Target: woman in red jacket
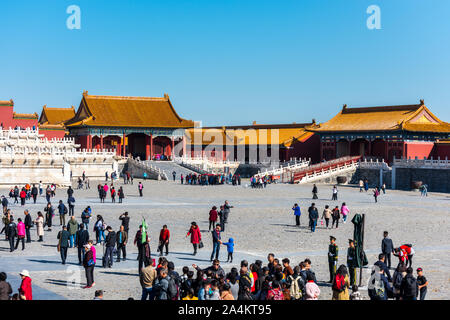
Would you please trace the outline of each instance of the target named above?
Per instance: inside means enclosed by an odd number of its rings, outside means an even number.
[[[191,238],[191,242],[193,246],[194,250],[193,256],[194,254],[195,256],[197,252],[197,248],[201,241],[201,235],[200,230],[196,223],[197,222],[192,222],[191,225],[191,227],[186,236],[186,239],[190,234]]]
[[[20,276],[22,280],[21,285],[19,289],[19,294],[23,300],[32,300],[32,287],[31,283],[32,281],[27,270],[23,270],[20,274]]]
[[[215,229],[215,225],[217,221],[218,215],[217,210],[216,212],[217,207],[215,206],[213,206],[209,213],[209,231],[211,231],[211,225],[213,230]]]
[[[166,252],[166,256],[167,256],[169,251],[168,246],[169,244],[170,232],[167,227],[167,225],[164,225],[160,232],[159,243],[158,251],[160,252],[160,256],[164,255],[163,254],[163,249],[165,246]]]
[[[25,202],[27,194],[24,188],[23,188],[20,193],[21,206],[24,206],[25,204]]]

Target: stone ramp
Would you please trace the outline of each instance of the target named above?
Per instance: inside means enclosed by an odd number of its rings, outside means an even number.
[[[197,173],[176,163],[172,161],[145,161],[148,165],[152,165],[152,167],[162,169],[160,170],[165,172],[168,178],[168,180],[173,180],[172,172],[175,171],[176,173],[176,180],[180,179],[181,173],[185,177],[186,175],[195,173]]]

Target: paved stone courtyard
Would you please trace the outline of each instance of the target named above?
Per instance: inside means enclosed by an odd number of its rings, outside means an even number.
[[[327,230],[319,225],[314,234],[307,227],[307,208],[311,203],[311,185],[270,185],[265,189],[252,189],[245,186],[248,182],[244,180],[242,186],[188,186],[170,181],[144,181],[144,197],[138,197],[137,180],[132,185],[124,185],[125,195],[124,204],[111,204],[109,197],[104,205],[100,203],[97,194],[96,182],[91,181],[91,190],[75,190],[75,215],[79,221],[83,209],[90,204],[94,217],[100,213],[107,223],[117,230],[120,224],[118,216],[128,210],[130,217],[130,236],[132,240],[144,216],[148,224],[153,258],[157,259],[156,249],[159,232],[163,224],[167,224],[171,233],[169,261],[174,261],[178,271],[184,266],[190,266],[194,263],[205,267],[210,265],[209,259],[212,247],[211,235],[208,231],[208,212],[213,205],[219,206],[227,199],[233,207],[222,239],[235,238],[234,266],[239,266],[240,260],[247,259],[250,263],[257,259],[266,260],[267,253],[272,252],[280,259],[289,257],[293,266],[306,258],[310,258],[321,289],[321,299],[331,299],[331,288],[325,283],[328,279],[327,251],[330,234],[336,237],[340,252],[338,264],[345,264],[348,240],[353,234],[353,225],[350,221],[355,213],[366,213],[365,248],[371,267],[379,254],[383,230],[388,230],[395,246],[412,242],[416,252],[413,262],[413,268],[421,266],[430,284],[426,299],[450,299],[450,246],[448,239],[450,216],[450,194],[430,193],[427,198],[421,198],[419,193],[387,190],[387,194],[380,197],[376,204],[370,193],[360,193],[359,188],[348,186],[339,186],[339,201],[330,201],[332,185],[319,185],[319,200],[314,200],[321,214],[325,205],[334,206],[346,202],[351,212],[347,224],[340,223],[339,229]],[[2,234],[0,242],[0,271],[6,271],[15,293],[20,283],[18,274],[23,268],[30,271],[35,299],[92,299],[96,289],[103,289],[105,299],[115,299],[140,298],[140,288],[137,272],[137,250],[130,239],[127,249],[129,259],[125,262],[115,263],[112,269],[104,269],[100,266],[95,269],[95,287],[91,289],[80,289],[85,283],[84,269],[78,266],[76,249],[70,249],[66,266],[61,265],[59,254],[56,249],[59,218],[56,214],[53,220],[53,232],[45,232],[44,243],[35,242],[37,237],[35,227],[31,231],[33,242],[27,245],[24,251],[9,252],[9,245]],[[192,256],[192,246],[185,236],[192,220],[200,225],[205,246],[196,257]],[[37,211],[43,211],[46,202],[44,197],[40,197],[37,204],[28,204],[23,208],[18,205],[10,205],[16,219],[23,216],[23,209],[28,208],[35,220]],[[295,227],[292,206],[297,202],[302,209],[301,228]],[[222,246],[220,254],[223,268],[227,271],[233,266],[226,263],[226,247]],[[52,201],[55,206],[60,199],[66,202],[66,190],[60,189]],[[369,269],[363,269],[363,283],[367,283]],[[96,236],[92,231],[94,222],[92,218],[89,229],[92,240]],[[102,255],[102,246],[96,246],[98,260]],[[0,190],[0,194],[8,195],[9,190]],[[367,299],[367,291],[362,288],[361,293]],[[120,181],[114,185],[123,185]]]

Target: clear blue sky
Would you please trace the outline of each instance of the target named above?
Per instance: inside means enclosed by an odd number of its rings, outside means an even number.
[[[164,0],[105,1],[101,0],[56,0],[23,1],[1,0],[0,5],[0,101],[13,98],[18,112],[39,112],[44,104],[54,107],[79,106],[83,89],[92,94],[142,96],[162,96],[167,91],[179,115],[185,118],[203,121],[203,125],[250,124],[254,119],[259,123],[309,122],[313,117],[318,121],[326,121],[337,113],[345,102],[348,106],[368,106],[418,103],[421,98],[441,120],[450,121],[450,0],[297,0],[288,1],[242,0],[196,0],[186,1]],[[381,7],[381,30],[370,30],[366,27],[367,7],[373,3]],[[68,30],[66,8],[74,3],[81,8],[81,30]]]

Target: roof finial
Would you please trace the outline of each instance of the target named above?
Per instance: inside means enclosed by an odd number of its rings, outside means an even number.
[[[316,121],[314,117],[312,120],[313,125],[314,124],[316,124]]]
[[[14,106],[14,102],[13,99],[10,99],[10,102],[12,106]]]
[[[169,99],[169,95],[166,93],[164,93],[164,98],[168,100]]]
[[[88,95],[88,91],[86,90],[84,91],[83,92],[83,96],[87,96]]]
[[[424,99],[420,99],[420,104],[422,105],[426,104],[424,102]]]
[[[344,103],[343,108],[342,110],[346,110],[347,106],[347,104],[345,104]]]

